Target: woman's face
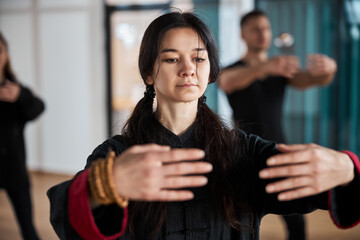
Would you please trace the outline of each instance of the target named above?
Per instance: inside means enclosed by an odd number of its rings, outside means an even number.
[[[158,105],[163,102],[172,103],[197,101],[204,93],[209,82],[210,68],[210,64],[207,51],[202,41],[196,32],[190,28],[175,28],[166,32],[162,40],[162,43],[159,49],[158,58],[154,66],[153,73],[146,80],[147,84],[154,84]]]
[[[8,55],[7,50],[5,45],[1,40],[0,43],[0,74],[2,73],[6,64],[8,60]]]

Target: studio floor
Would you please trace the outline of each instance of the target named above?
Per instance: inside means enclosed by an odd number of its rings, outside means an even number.
[[[49,220],[49,202],[46,196],[46,191],[52,186],[60,182],[71,178],[71,176],[51,174],[47,173],[32,172],[31,174],[34,211],[35,219],[35,223],[40,235],[43,240],[54,240],[58,239],[51,226]],[[360,240],[360,224],[352,229],[344,230],[338,229],[332,222],[327,211],[318,210],[313,213],[305,215],[306,219],[308,240]],[[11,206],[4,191],[0,189],[0,240],[21,240],[17,224],[13,214]],[[260,240],[286,240],[285,227],[280,216],[268,215],[263,220],[261,225]]]

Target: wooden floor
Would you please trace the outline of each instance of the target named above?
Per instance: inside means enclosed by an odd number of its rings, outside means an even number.
[[[49,240],[58,239],[53,230],[49,222],[49,203],[45,192],[52,186],[60,182],[71,178],[71,176],[67,176],[41,173],[31,173],[34,211],[35,219],[35,223],[40,235],[43,240]],[[328,212],[319,210],[306,216],[308,237],[309,240],[360,240],[360,225],[348,230],[341,230],[336,228],[331,221]],[[16,240],[21,239],[11,206],[4,191],[0,191],[0,240]],[[285,235],[284,224],[279,216],[271,215],[267,215],[263,220],[261,227],[261,240],[285,240]]]

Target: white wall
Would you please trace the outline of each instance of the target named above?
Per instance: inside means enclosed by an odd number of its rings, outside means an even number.
[[[93,0],[0,0],[0,29],[6,37],[10,46],[10,54],[13,67],[20,80],[37,94],[43,98],[46,104],[46,111],[41,117],[27,126],[26,133],[28,160],[28,165],[30,169],[72,174],[84,167],[87,157],[95,147],[105,139],[106,133],[105,85],[104,46],[103,13],[102,1]]]
[[[224,67],[238,60],[245,54],[246,50],[246,45],[242,40],[240,34],[240,25],[239,23],[242,16],[254,8],[254,0],[220,0],[219,19],[219,24],[220,34],[219,38],[220,42],[219,50],[221,58],[221,62]]]

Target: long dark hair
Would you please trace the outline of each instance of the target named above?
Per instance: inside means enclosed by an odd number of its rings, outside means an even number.
[[[207,49],[210,63],[210,71],[209,82],[212,83],[218,79],[220,71],[219,59],[215,41],[210,31],[204,22],[199,19],[196,15],[192,13],[170,12],[159,17],[150,24],[144,34],[140,48],[139,59],[139,69],[143,80],[146,85],[146,90],[144,96],[137,104],[131,116],[123,128],[123,133],[130,145],[149,143],[168,144],[164,136],[162,127],[153,114],[153,101],[155,94],[153,85],[146,84],[146,78],[152,74],[154,65],[157,59],[160,46],[163,37],[168,30],[176,28],[188,27],[195,30]],[[212,193],[213,199],[217,206],[218,211],[224,218],[231,227],[240,230],[245,226],[240,222],[239,212],[241,208],[248,208],[244,196],[240,191],[240,181],[235,181],[236,178],[235,151],[239,151],[240,144],[234,141],[237,139],[216,114],[206,105],[204,95],[198,99],[198,110],[194,128],[195,128],[195,143],[197,147],[205,150],[206,160],[212,163],[215,168],[209,177],[209,185]],[[160,230],[165,219],[166,213],[166,203],[133,202],[131,208],[129,222],[129,227],[131,235],[136,239],[142,236],[136,236],[138,231],[134,230],[137,226],[136,219],[141,216],[145,218],[147,229],[151,229],[147,234],[146,239],[151,238],[156,232]]]
[[[15,82],[17,82],[17,79],[13,71],[12,70],[10,61],[10,57],[8,57],[8,59],[5,65],[4,69],[4,73],[5,79]],[[7,52],[9,52],[8,47],[7,41],[6,40],[2,33],[0,31],[0,42],[2,42],[5,47]],[[1,75],[0,77],[2,77]]]

